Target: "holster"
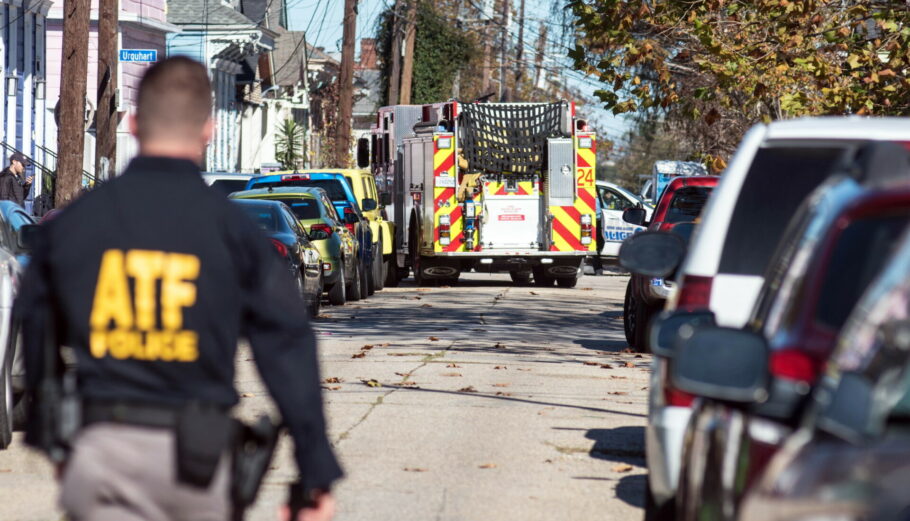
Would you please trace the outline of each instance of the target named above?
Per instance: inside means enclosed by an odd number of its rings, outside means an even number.
[[[245,509],[254,502],[273,456],[281,429],[266,416],[261,416],[255,424],[249,425],[237,422],[238,428],[234,442],[231,493],[234,510],[234,519],[241,519]]]
[[[213,480],[219,464],[231,445],[237,431],[236,422],[224,409],[213,405],[204,405],[197,402],[192,402],[180,411],[175,429],[177,468],[177,477],[179,482],[201,488],[208,488]]]

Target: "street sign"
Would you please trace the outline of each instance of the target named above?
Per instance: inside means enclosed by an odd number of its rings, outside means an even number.
[[[120,51],[119,58],[121,62],[132,62],[149,63],[157,61],[157,50],[151,49],[121,49]]]

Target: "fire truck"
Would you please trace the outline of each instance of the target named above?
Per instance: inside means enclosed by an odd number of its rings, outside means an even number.
[[[388,219],[396,223],[395,254],[390,257],[387,283],[395,284],[411,271],[419,286],[434,281],[452,284],[463,271],[508,271],[516,283],[534,282],[541,286],[575,287],[585,257],[595,254],[596,191],[595,184],[596,136],[575,113],[574,103],[462,103],[455,100],[436,104],[390,106],[379,109],[369,143],[359,143],[370,152],[358,151],[361,158],[368,154]]]

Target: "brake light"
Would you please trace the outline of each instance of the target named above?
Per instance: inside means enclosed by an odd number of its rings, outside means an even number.
[[[679,290],[679,294],[677,302],[677,308],[687,310],[705,309],[709,308],[713,277],[695,276],[685,275],[682,279]]]
[[[446,246],[451,243],[451,237],[450,233],[451,219],[450,215],[441,215],[439,218],[439,241],[441,245]]]
[[[591,244],[593,231],[592,224],[592,217],[589,213],[581,216],[581,224],[580,241],[582,245],[587,245]]]
[[[690,407],[694,400],[694,396],[684,392],[675,389],[668,385],[665,388],[664,398],[665,396],[665,402],[667,406]]]
[[[817,377],[819,368],[814,359],[804,352],[795,348],[787,348],[773,352],[770,357],[769,367],[772,375],[779,378],[794,381],[810,383],[814,383]]]
[[[280,255],[284,257],[288,257],[288,250],[287,246],[280,241],[273,238],[271,241],[273,245]]]
[[[310,226],[311,231],[324,231],[327,235],[332,235],[333,231],[334,231],[332,227],[327,224],[323,223],[317,223]]]
[[[297,181],[306,181],[310,180],[310,174],[292,174],[290,175],[284,175],[280,178],[282,182]]]

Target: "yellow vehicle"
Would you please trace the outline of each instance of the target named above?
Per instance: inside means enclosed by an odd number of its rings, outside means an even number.
[[[399,280],[396,276],[389,276],[389,268],[394,252],[395,224],[384,219],[384,209],[387,201],[381,201],[378,193],[374,176],[369,170],[349,169],[337,170],[344,175],[352,189],[359,203],[364,217],[369,223],[372,234],[375,256],[372,265],[373,273],[376,289],[382,289],[385,285],[396,286]],[[374,205],[364,202],[368,200],[378,201],[379,205],[370,210],[363,210]],[[377,258],[381,254],[381,258]]]

